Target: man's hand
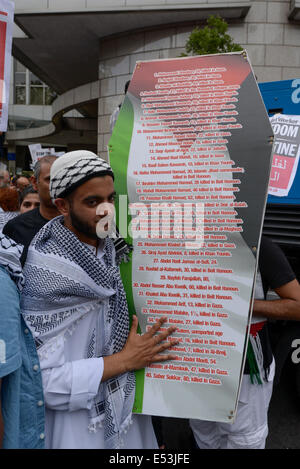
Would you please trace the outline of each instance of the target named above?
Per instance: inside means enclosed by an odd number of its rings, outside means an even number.
[[[138,321],[137,317],[133,316],[132,326],[125,346],[121,353],[126,369],[123,371],[128,371],[137,370],[148,366],[152,363],[169,360],[173,358],[171,354],[161,355],[159,354],[179,342],[175,339],[164,343],[161,343],[169,336],[176,331],[176,327],[170,327],[165,331],[157,335],[155,335],[159,330],[162,325],[166,322],[167,318],[160,318],[157,322],[147,333],[140,335],[137,333]]]
[[[179,343],[176,339],[162,343],[169,336],[176,331],[176,327],[170,327],[165,331],[157,335],[155,335],[166,321],[166,318],[160,318],[155,325],[153,325],[149,331],[143,335],[137,334],[138,321],[137,317],[133,315],[133,320],[130,332],[126,343],[122,351],[109,357],[104,357],[104,370],[102,378],[102,382],[110,378],[129,371],[138,370],[150,365],[151,363],[165,361],[174,358],[171,354],[165,354],[161,355],[160,353]]]

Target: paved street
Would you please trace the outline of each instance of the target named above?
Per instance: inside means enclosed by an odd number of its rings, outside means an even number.
[[[272,449],[300,449],[300,400],[295,391],[294,370],[294,365],[289,362],[285,366],[282,378],[279,384],[274,389],[269,412],[269,436],[267,442],[267,448]]]

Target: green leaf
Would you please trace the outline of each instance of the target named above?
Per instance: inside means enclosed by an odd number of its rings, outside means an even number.
[[[222,53],[240,51],[244,48],[238,44],[234,43],[230,35],[226,33],[228,26],[227,22],[220,17],[211,15],[207,20],[207,25],[201,28],[197,27],[191,32],[186,44],[186,51],[188,55],[202,55]],[[180,56],[187,56],[184,53]]]

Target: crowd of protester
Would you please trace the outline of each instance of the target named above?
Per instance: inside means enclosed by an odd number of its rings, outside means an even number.
[[[2,181],[0,187],[0,230],[2,230],[3,226],[11,219],[32,209],[39,207],[40,204],[38,192],[32,185],[27,177],[22,176],[10,178],[8,171],[2,171],[0,174],[0,181]]]

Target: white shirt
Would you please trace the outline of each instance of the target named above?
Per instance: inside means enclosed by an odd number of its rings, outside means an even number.
[[[42,373],[46,414],[45,432],[47,449],[104,449],[104,431],[101,427],[95,434],[88,431],[89,419],[89,410],[97,393],[103,374],[103,358],[85,358],[89,335],[99,320],[101,328],[108,302],[103,301],[81,319],[73,332],[57,340],[54,351],[46,356],[40,356],[40,362]],[[133,422],[122,437],[124,442],[124,449],[154,449],[158,448],[150,416],[138,415],[133,415]],[[99,258],[103,257],[103,252],[98,248],[97,254]]]

